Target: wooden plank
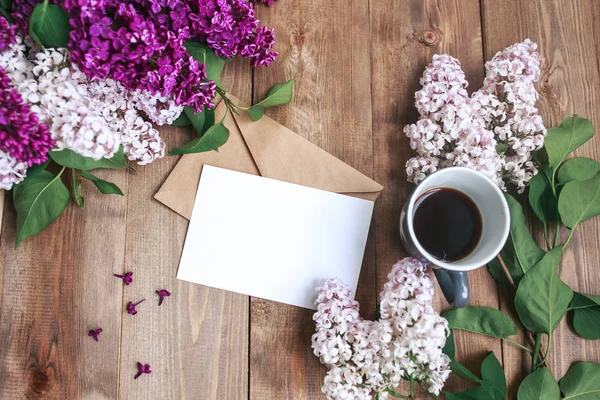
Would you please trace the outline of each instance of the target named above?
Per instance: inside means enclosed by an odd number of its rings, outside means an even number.
[[[525,0],[500,2],[483,0],[484,35],[486,58],[491,58],[495,52],[528,37],[538,44],[542,59],[541,77],[538,87],[541,97],[538,105],[546,126],[555,126],[565,117],[575,113],[589,118],[596,127],[600,127],[600,113],[597,106],[600,100],[600,79],[598,67],[599,47],[598,23],[600,12],[597,2],[584,0],[578,1],[569,0],[532,2]],[[600,242],[600,222],[597,218],[583,224],[577,230],[563,257],[560,273],[563,280],[576,290],[599,295],[600,270],[598,265]],[[550,358],[550,367],[556,379],[560,379],[574,361],[600,362],[600,342],[580,339],[572,330],[565,319],[554,333]],[[511,346],[505,346],[504,356],[511,393],[515,393],[519,382],[527,373],[530,358]],[[598,159],[600,154],[600,140],[597,136],[576,152],[576,155]],[[537,226],[538,242],[542,243],[540,230]],[[595,45],[591,44],[595,37]]]
[[[0,263],[4,270],[0,326],[0,398],[115,398],[116,394],[120,335],[121,286],[111,274],[122,269],[126,198],[101,195],[91,184],[83,183],[87,206],[83,211],[73,204],[45,231],[24,241],[18,248],[14,248],[16,218],[11,198],[7,196],[0,252]],[[116,183],[126,192],[126,170],[97,174]],[[96,343],[87,336],[88,329],[104,328],[100,343]]]
[[[4,204],[5,192],[4,190],[0,190],[0,239],[1,237],[2,220],[3,214]]]
[[[85,209],[81,211],[77,222],[82,225],[82,245],[76,249],[83,254],[77,266],[78,280],[77,290],[66,293],[64,297],[71,296],[77,300],[78,323],[76,332],[69,340],[76,340],[79,355],[78,362],[80,389],[80,399],[115,399],[117,395],[121,333],[121,322],[120,318],[123,293],[123,284],[121,280],[114,277],[114,273],[122,273],[126,267],[124,263],[125,250],[126,214],[128,186],[128,172],[124,170],[96,170],[94,175],[118,185],[126,196],[102,195],[90,181],[82,180],[85,199]],[[90,329],[103,328],[99,343],[87,335]]]
[[[405,162],[414,155],[403,132],[404,126],[417,120],[418,114],[414,106],[414,93],[421,88],[419,81],[425,67],[435,53],[446,53],[459,59],[469,81],[471,91],[481,86],[483,78],[482,38],[478,1],[419,1],[402,2],[388,0],[371,3],[371,27],[373,122],[375,179],[386,187],[382,195],[376,204],[375,227],[378,291],[382,288],[393,263],[407,255],[400,244],[398,225],[401,209],[413,186],[406,181]],[[474,371],[478,372],[480,364],[489,351],[494,351],[501,360],[501,349],[499,340],[458,331],[455,336],[458,359]],[[472,292],[471,304],[498,307],[497,287],[483,267],[469,274]],[[455,391],[463,389],[472,384],[452,375],[444,390]],[[441,298],[440,291],[436,286],[436,309],[447,310],[449,305]],[[403,392],[408,393],[405,386]]]
[[[155,200],[153,196],[177,162],[178,157],[167,156],[161,160],[139,168],[130,178],[130,194],[128,200],[128,218],[126,244],[126,269],[134,272],[134,284],[125,288],[121,312],[123,331],[121,349],[119,394],[122,399],[216,399],[246,399],[248,383],[248,297],[181,281],[175,279],[188,221]],[[251,85],[251,72],[246,61],[238,60],[226,65],[225,86],[243,101],[250,101]],[[164,127],[159,130],[171,149],[192,139],[192,129]],[[152,365],[153,373],[134,380],[138,361]],[[134,316],[126,314],[127,302],[147,299],[139,307],[139,313]],[[168,289],[173,294],[158,308],[157,289]]]
[[[279,57],[270,68],[255,69],[254,101],[259,101],[274,84],[297,77],[293,100],[290,106],[268,110],[270,116],[367,175],[372,177],[372,136],[369,43],[368,1],[321,2],[280,0],[273,8],[258,7],[259,19],[267,26],[274,27]],[[251,303],[250,374],[250,398],[258,400],[267,399],[313,399],[322,397],[320,389],[326,370],[312,353],[310,339],[315,330],[311,311],[254,298]],[[365,317],[373,318],[376,310],[374,248],[374,238],[371,234],[364,260],[357,297],[362,306],[362,312]]]

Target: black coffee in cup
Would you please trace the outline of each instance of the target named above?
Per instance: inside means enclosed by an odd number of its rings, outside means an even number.
[[[482,219],[479,209],[470,197],[460,191],[451,188],[440,187],[430,189],[419,196],[415,203],[413,223],[415,235],[417,240],[424,250],[436,258],[449,262],[458,261],[466,257],[477,247],[482,235]]]

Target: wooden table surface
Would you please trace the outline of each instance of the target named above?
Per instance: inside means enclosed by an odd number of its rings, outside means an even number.
[[[319,399],[325,370],[311,353],[310,340],[314,328],[310,311],[175,280],[175,276],[188,222],[152,198],[179,158],[168,157],[134,171],[102,171],[97,174],[118,184],[126,196],[103,196],[84,181],[85,211],[73,205],[48,229],[15,249],[15,214],[10,196],[6,196],[0,241],[0,398],[107,399]],[[297,77],[293,103],[267,111],[269,115],[385,186],[376,206],[357,296],[365,316],[374,318],[378,294],[393,263],[406,255],[399,243],[397,225],[400,209],[412,186],[406,182],[404,163],[412,154],[402,128],[418,118],[412,100],[424,68],[434,53],[446,53],[459,58],[473,90],[481,87],[485,61],[505,47],[528,37],[538,43],[542,57],[539,109],[547,126],[554,126],[572,112],[587,117],[600,128],[600,2],[593,0],[534,1],[462,0],[347,0],[343,1],[279,0],[273,8],[257,7],[261,22],[276,29],[278,60],[269,68],[252,69],[239,59],[226,67],[225,86],[244,101],[258,101],[274,84]],[[581,292],[600,294],[600,219],[593,219],[579,228],[563,259],[560,273],[564,281]],[[460,332],[456,334],[457,358],[476,372],[487,351],[493,351],[505,367],[512,399],[530,361],[519,349],[491,338]],[[600,362],[600,343],[579,339],[564,319],[554,335],[550,366],[558,380],[573,362],[581,360]],[[484,268],[471,272],[472,303],[510,311],[506,298]],[[171,148],[188,141],[192,134],[185,129],[165,128],[160,132]],[[577,156],[600,157],[599,135],[577,152]],[[135,283],[127,288],[111,274],[133,270]],[[150,304],[159,301],[153,291],[165,287],[174,293],[160,308]],[[146,298],[135,317],[123,312],[128,301]],[[152,365],[153,373],[134,380],[138,360]],[[470,386],[464,381],[452,376],[445,387],[452,392]],[[86,335],[88,330],[101,326],[104,331],[98,344]],[[437,296],[436,307],[443,311],[449,306]]]

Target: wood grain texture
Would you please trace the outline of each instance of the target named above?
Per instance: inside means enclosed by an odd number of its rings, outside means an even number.
[[[83,189],[88,205],[84,211],[73,204],[45,231],[25,241],[15,250],[15,216],[11,199],[7,196],[6,206],[7,210],[1,241],[0,263],[3,267],[2,306],[0,322],[0,398],[115,398],[117,393],[118,356],[120,337],[120,322],[118,318],[121,301],[121,286],[112,275],[113,270],[122,270],[123,253],[125,198],[101,195],[93,185],[84,182]],[[127,192],[126,179],[127,172],[123,170],[99,175],[114,182]],[[104,328],[100,344],[87,337],[88,329]]]
[[[248,297],[220,290],[176,280],[176,274],[188,223],[185,219],[152,198],[179,158],[168,156],[163,159],[143,167],[136,168],[137,172],[130,175],[127,220],[125,268],[134,272],[134,284],[124,288],[122,310],[119,316],[122,320],[119,397],[125,399],[246,399],[248,391]],[[225,87],[242,100],[250,101],[251,82],[250,67],[242,60],[237,60],[226,66]],[[161,135],[172,149],[192,139],[192,129],[162,127]],[[134,380],[138,361],[151,365],[153,373]],[[130,315],[125,312],[128,301],[136,302],[145,298],[137,315]],[[157,289],[168,289],[173,294],[158,308]]]
[[[600,114],[597,105],[600,100],[600,81],[598,65],[599,53],[599,43],[598,22],[600,18],[598,3],[594,1],[548,1],[532,2],[525,0],[500,2],[483,0],[483,12],[484,40],[487,59],[491,58],[495,52],[528,37],[538,44],[542,59],[541,77],[538,87],[541,97],[538,105],[546,126],[555,126],[564,118],[574,113],[589,118],[596,127],[600,126]],[[600,222],[597,218],[586,222],[579,227],[564,254],[560,269],[561,278],[575,290],[599,295],[600,270],[598,266],[600,242]],[[565,318],[554,333],[550,358],[550,367],[556,379],[560,379],[574,361],[585,361],[600,362],[600,342],[587,341],[577,336]],[[512,394],[516,392],[518,382],[526,375],[530,358],[511,346],[504,346],[504,362]],[[598,159],[600,152],[600,141],[597,134],[592,140],[576,151],[575,155]],[[534,226],[539,243],[543,243],[539,226]]]
[[[178,159],[167,157],[148,166],[136,167],[136,172],[101,171],[96,174],[119,185],[126,197],[100,195],[89,182],[84,182],[86,210],[71,206],[49,229],[14,248],[16,218],[11,198],[0,191],[0,398],[95,399],[320,399],[325,369],[311,352],[312,311],[177,281],[175,277],[188,222],[152,198]],[[378,295],[394,262],[405,256],[397,229],[400,210],[411,189],[404,172],[405,161],[414,155],[402,130],[419,117],[412,103],[422,72],[434,53],[446,53],[459,58],[473,92],[481,86],[484,73],[483,63],[498,51],[527,37],[538,43],[542,58],[539,107],[546,126],[554,126],[572,112],[586,117],[600,127],[600,3],[593,0],[479,0],[346,1],[278,0],[274,7],[256,6],[261,23],[276,28],[278,59],[271,67],[252,70],[244,59],[227,65],[223,85],[243,101],[259,101],[273,85],[297,77],[292,104],[266,111],[273,118],[386,186],[376,204],[357,296],[363,317],[374,318]],[[600,295],[600,220],[592,219],[579,227],[564,255],[560,273],[564,281],[580,292]],[[515,347],[479,335],[456,332],[457,358],[475,372],[488,351],[494,351],[505,367],[509,383],[509,398],[513,398],[531,360]],[[554,335],[549,366],[558,380],[574,361],[600,362],[600,341],[585,341],[575,334],[565,318]],[[501,308],[516,318],[504,289],[500,292],[484,268],[471,272],[472,304]],[[171,149],[191,138],[191,130],[164,127],[160,133]],[[594,138],[575,154],[600,159],[600,139]],[[453,375],[444,389],[453,392],[469,387],[469,383]],[[137,360],[152,365],[153,373],[134,380]],[[134,271],[134,284],[126,287],[112,273]],[[125,313],[127,302],[146,298],[135,317]],[[155,290],[167,288],[173,293],[160,308]],[[99,344],[87,336],[88,330],[103,327]],[[441,311],[449,308],[437,290],[435,305]],[[534,235],[541,239],[539,226],[533,226]],[[527,344],[528,338],[519,335],[516,340]]]
[[[362,1],[326,2],[281,0],[272,8],[259,7],[259,17],[262,23],[275,28],[279,58],[269,69],[255,69],[254,101],[260,100],[274,84],[293,78],[297,78],[292,104],[267,111],[273,118],[367,175],[372,176],[372,156],[371,85],[368,2]],[[311,311],[253,298],[251,303],[250,370],[250,398],[258,400],[267,399],[318,399],[325,371],[311,351],[311,337],[315,330]],[[373,318],[376,310],[375,293],[374,239],[372,235],[368,243],[357,295],[364,317]]]
[[[478,1],[421,1],[401,2],[390,0],[371,2],[373,102],[373,124],[375,177],[385,188],[375,207],[375,228],[378,288],[382,287],[393,264],[406,255],[400,243],[398,224],[401,208],[414,186],[406,181],[405,162],[414,155],[403,132],[404,126],[417,120],[418,114],[414,106],[414,93],[420,89],[419,80],[427,64],[435,53],[445,53],[458,58],[470,84],[471,91],[480,88],[483,78],[483,61],[482,36]],[[465,332],[456,332],[455,337],[458,359],[472,370],[477,372],[482,361],[490,350],[501,358],[501,348],[498,340]],[[472,295],[471,304],[498,307],[497,288],[485,269],[481,268],[469,273]],[[453,375],[446,385],[446,390],[458,391],[471,385]],[[436,287],[436,309],[444,311],[450,308]]]
[[[5,192],[4,190],[0,190],[0,237],[1,239],[1,235],[2,229],[1,231],[2,225],[4,205]],[[1,269],[1,265],[0,267]]]

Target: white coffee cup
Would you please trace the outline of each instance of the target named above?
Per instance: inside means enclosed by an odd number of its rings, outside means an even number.
[[[405,204],[400,217],[400,232],[402,242],[407,252],[424,262],[432,265],[441,288],[448,301],[456,308],[467,306],[469,301],[469,290],[467,272],[485,265],[497,255],[504,245],[508,236],[510,225],[510,215],[507,203],[503,193],[492,180],[480,172],[464,167],[448,167],[432,174],[423,180],[414,190]],[[474,249],[464,258],[452,262],[439,259],[428,253],[417,240],[413,226],[414,220],[415,204],[421,195],[434,188],[450,188],[461,192],[472,200],[480,212],[482,225],[480,240]]]

